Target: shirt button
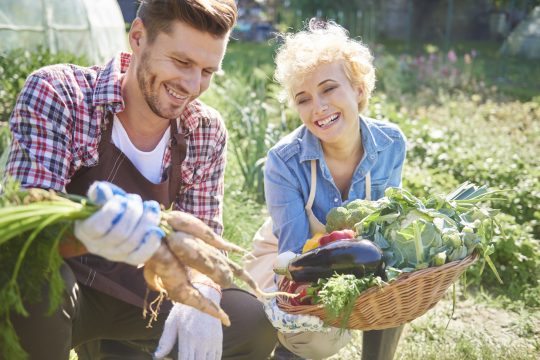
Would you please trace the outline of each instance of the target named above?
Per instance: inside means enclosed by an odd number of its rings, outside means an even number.
[[[372,154],[368,157],[372,160],[376,159],[375,158],[375,155],[373,154]]]
[[[334,202],[337,203],[338,202],[338,198],[334,198]]]

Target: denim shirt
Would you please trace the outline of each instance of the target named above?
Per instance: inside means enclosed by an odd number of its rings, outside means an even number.
[[[343,201],[339,190],[335,184],[325,160],[320,141],[303,125],[282,139],[269,150],[264,174],[265,194],[268,210],[273,222],[273,233],[279,239],[278,252],[291,251],[300,253],[306,240],[311,237],[307,215],[304,208],[309,196],[311,179],[311,167],[310,160],[317,159],[317,187],[312,209],[316,218],[324,224],[326,223],[326,215],[330,209],[341,206],[352,200],[365,198],[365,176],[371,170],[371,196],[373,201],[383,196],[387,187],[401,187],[401,176],[406,150],[406,138],[395,124],[359,117],[364,154],[353,175],[347,200]]]

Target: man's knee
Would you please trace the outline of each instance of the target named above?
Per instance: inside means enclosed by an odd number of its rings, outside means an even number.
[[[221,305],[224,311],[229,315],[231,322],[231,327],[224,328],[223,359],[248,360],[265,360],[271,353],[277,341],[277,335],[276,331],[267,319],[263,307],[262,303],[251,294],[239,289],[232,288],[224,290]]]
[[[40,300],[37,302],[26,303],[25,307],[28,312],[28,316],[23,316],[11,313],[11,320],[18,335],[23,348],[29,355],[31,359],[53,358],[57,359],[68,358],[71,346],[72,328],[72,323],[76,314],[77,302],[79,292],[75,277],[69,266],[63,264],[60,271],[65,284],[63,301],[53,314],[48,313],[50,304],[49,295],[49,284],[47,281],[43,286]]]

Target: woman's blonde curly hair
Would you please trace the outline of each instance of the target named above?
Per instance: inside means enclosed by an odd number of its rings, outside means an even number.
[[[292,103],[293,96],[292,91],[293,84],[300,82],[319,65],[336,61],[343,61],[346,75],[353,87],[361,89],[363,96],[358,106],[360,112],[365,111],[375,85],[375,69],[373,65],[373,57],[369,49],[361,42],[350,38],[346,29],[332,21],[326,22],[312,18],[305,29],[296,33],[287,33],[280,36],[283,41],[277,52],[275,60],[276,64],[275,79],[283,88],[281,95],[282,100],[288,100]]]

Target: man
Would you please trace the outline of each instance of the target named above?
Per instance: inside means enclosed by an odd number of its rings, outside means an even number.
[[[209,87],[213,74],[219,70],[237,14],[234,0],[143,0],[129,33],[132,54],[122,54],[105,65],[84,68],[73,65],[55,65],[38,70],[29,77],[19,97],[10,121],[13,138],[7,172],[25,187],[37,187],[86,195],[102,205],[102,209],[91,218],[76,224],[74,234],[92,253],[79,254],[64,246],[61,251],[68,265],[62,269],[66,287],[64,304],[51,316],[45,316],[47,302],[28,305],[29,318],[13,316],[12,320],[25,350],[32,359],[69,359],[70,348],[75,348],[80,359],[148,359],[170,355],[182,359],[266,359],[276,342],[275,331],[266,318],[261,304],[252,295],[237,289],[222,289],[202,275],[193,275],[191,281],[203,295],[222,306],[231,319],[232,327],[223,329],[218,320],[183,304],[163,304],[157,320],[150,329],[142,314],[147,288],[138,265],[150,258],[159,245],[164,234],[158,229],[159,209],[156,202],[190,213],[203,220],[218,234],[222,233],[222,213],[223,180],[226,152],[226,131],[218,113],[196,99]]]

